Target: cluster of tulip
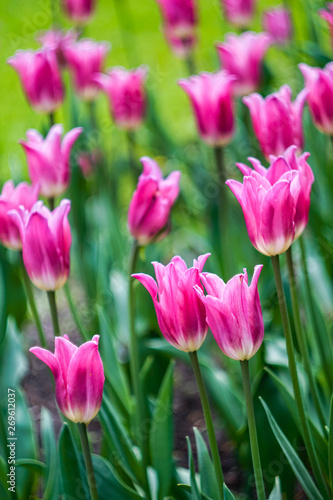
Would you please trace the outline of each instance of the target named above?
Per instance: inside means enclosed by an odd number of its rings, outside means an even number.
[[[295,280],[291,246],[303,233],[309,218],[311,187],[315,179],[304,148],[302,117],[303,107],[307,103],[315,126],[323,133],[333,136],[333,109],[329,104],[333,98],[333,62],[322,69],[299,63],[299,68],[305,79],[305,87],[292,102],[292,89],[287,84],[265,98],[259,94],[263,59],[270,45],[288,43],[292,36],[291,13],[283,7],[264,12],[262,33],[247,32],[226,35],[225,41],[216,45],[221,67],[216,73],[203,73],[178,80],[179,85],[190,98],[199,136],[216,154],[218,170],[222,177],[219,194],[220,248],[223,255],[228,235],[227,207],[230,188],[242,208],[250,241],[262,255],[271,256],[286,343],[290,375],[303,439],[315,482],[310,481],[318,495],[311,498],[329,499],[329,486],[322,475],[307,416],[296,365],[295,352],[280,270],[279,255],[286,253],[295,328],[303,362],[320,423],[325,428],[327,420],[321,409],[320,399],[310,364],[307,342],[301,324],[297,294],[292,284]],[[63,0],[64,10],[76,27],[68,32],[52,29],[39,36],[40,50],[19,51],[7,61],[18,74],[26,97],[34,111],[49,115],[51,126],[45,138],[36,130],[27,130],[26,139],[20,141],[25,153],[31,185],[24,181],[15,187],[11,179],[4,184],[0,198],[0,241],[6,248],[22,252],[27,294],[40,336],[41,346],[29,349],[50,368],[54,377],[57,404],[66,418],[81,425],[80,432],[92,499],[97,499],[97,490],[85,427],[101,409],[105,376],[102,360],[98,351],[99,335],[77,347],[66,336],[60,336],[55,292],[66,284],[70,271],[71,230],[68,219],[72,201],[63,199],[55,206],[70,185],[70,156],[75,143],[84,131],[82,127],[75,127],[64,135],[64,127],[55,121],[55,114],[65,99],[62,71],[68,69],[77,98],[89,104],[93,103],[101,90],[107,95],[114,124],[125,132],[133,132],[144,122],[147,105],[145,83],[148,71],[144,65],[130,71],[116,66],[104,72],[105,61],[110,47],[108,43],[81,38],[80,30],[90,19],[95,6],[93,1]],[[144,399],[134,315],[134,277],[144,286],[152,298],[160,330],[165,339],[175,348],[189,354],[197,382],[207,428],[218,499],[226,498],[224,480],[211,413],[197,355],[210,329],[221,351],[230,358],[241,362],[252,456],[258,499],[266,499],[259,450],[250,383],[248,361],[259,349],[264,339],[264,324],[258,290],[258,281],[263,265],[256,265],[250,285],[246,269],[225,283],[217,274],[202,272],[209,253],[199,256],[190,269],[180,256],[173,257],[167,266],[152,261],[157,281],[149,275],[135,272],[140,248],[162,240],[171,230],[171,210],[179,195],[181,171],[172,171],[166,179],[155,160],[146,156],[141,159],[143,169],[128,209],[128,229],[133,239],[129,281],[130,351],[131,380],[136,403],[136,441],[140,449],[144,471],[142,483],[146,498],[150,498],[147,472],[149,464],[147,443],[141,432],[147,403]],[[186,58],[193,69],[193,51],[197,41],[198,14],[195,0],[157,0],[163,17],[163,32],[174,54]],[[236,164],[244,180],[226,179],[222,151],[233,139],[236,126],[235,106],[237,97],[248,107],[254,133],[264,157],[269,164],[268,169],[256,158],[248,158],[253,168],[241,163]],[[46,350],[47,344],[38,316],[29,279],[35,286],[48,293],[55,337],[55,354]],[[255,1],[223,0],[224,14],[229,23],[242,29],[249,27],[254,15]],[[332,3],[327,10],[319,14],[333,26]],[[83,172],[89,171],[90,165],[81,154],[79,162]],[[222,267],[224,275],[230,270],[225,261]],[[48,200],[49,208],[40,200],[39,195]]]

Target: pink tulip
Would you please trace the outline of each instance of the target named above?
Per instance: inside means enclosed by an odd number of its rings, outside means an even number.
[[[101,160],[101,156],[100,151],[96,149],[90,152],[82,151],[77,155],[76,160],[81,170],[84,177],[88,178],[94,171],[98,164]]]
[[[43,290],[49,291],[53,291],[62,287],[68,279],[70,268],[70,259],[71,231],[67,217],[70,210],[70,200],[62,200],[59,206],[55,208],[52,213],[41,201],[36,202],[30,212],[21,207],[17,210],[10,211],[9,214],[17,225],[19,229],[22,242],[23,261],[30,279],[35,286]]]
[[[331,42],[333,45],[333,3],[331,2],[329,3],[327,3],[326,8],[327,6],[327,10],[323,9],[320,9],[318,12],[319,16],[327,22],[328,24],[331,36]]]
[[[92,340],[84,343],[79,347],[69,341],[68,335],[55,337],[55,349],[54,354],[47,350],[39,347],[32,347],[30,350],[35,356],[46,364],[52,372],[55,382],[55,386],[56,400],[59,408],[66,418],[74,422],[78,422],[88,424],[98,413],[102,403],[103,389],[105,379],[103,365],[98,349],[99,335],[95,335]]]
[[[146,92],[144,87],[147,74],[147,70],[143,65],[138,68],[129,70],[119,67],[111,69],[106,75],[101,73],[96,76],[95,80],[107,95],[110,103],[110,109],[113,119],[118,127],[127,130],[135,130],[140,126],[144,118],[146,110]]]
[[[74,44],[68,44],[65,50],[65,58],[73,79],[75,90],[79,97],[86,101],[92,101],[97,97],[99,90],[99,86],[94,79],[95,74],[103,71],[105,60],[110,48],[110,44],[106,42],[100,42],[100,43],[87,39],[82,39]]]
[[[228,22],[236,26],[243,28],[251,24],[254,16],[255,4],[255,0],[222,0],[222,4],[225,14],[226,18]]]
[[[257,286],[260,273],[263,266],[258,264],[254,269],[254,274],[249,287],[246,269],[243,270],[243,274],[236,275],[226,283],[215,274],[205,273],[200,274],[201,281],[207,293],[206,297],[201,286],[195,286],[195,290],[205,307],[207,322],[218,345],[224,354],[233,359],[242,361],[250,359],[258,350],[262,344],[264,333],[264,326],[260,301]]]
[[[197,16],[197,6],[195,0],[157,0],[162,14],[165,35],[167,40],[175,54],[181,57],[185,57],[188,53],[192,51],[197,39],[196,34],[196,30],[198,21]]]
[[[149,157],[144,157],[140,160],[143,165],[143,173],[140,175],[137,187],[130,203],[128,214],[128,224],[129,230],[140,246],[143,246],[160,239],[167,235],[170,230],[170,211],[178,196],[179,192],[180,171],[173,171],[165,180],[157,163]]]
[[[333,101],[333,62],[329,62],[323,69],[311,67],[303,63],[298,65],[298,66],[302,73],[305,80],[305,86],[308,91],[307,101],[308,103],[312,119],[316,127],[322,132],[329,135],[333,135],[333,106],[330,105]]]
[[[183,88],[190,98],[194,114],[196,119],[198,131],[203,141],[212,146],[224,146],[230,142],[234,133],[234,107],[233,103],[232,92],[234,77],[230,75],[225,71],[220,71],[217,73],[200,73],[199,75],[184,79],[178,81],[179,85]]]
[[[74,143],[83,130],[81,127],[74,128],[66,134],[61,143],[61,139],[63,132],[63,126],[59,124],[55,124],[49,131],[45,139],[38,131],[31,129],[27,131],[27,141],[19,141],[23,147],[26,155],[28,165],[29,175],[33,183],[39,183],[41,194],[46,197],[55,197],[64,193],[69,184],[70,176],[70,157],[71,149]]]
[[[35,39],[46,49],[50,50],[54,50],[56,54],[58,63],[61,67],[66,65],[66,63],[64,51],[66,46],[75,42],[78,37],[78,33],[74,30],[68,30],[68,31],[53,29],[40,32]]]
[[[308,91],[304,89],[298,95],[294,102],[291,101],[292,89],[287,85],[283,85],[280,90],[264,98],[260,95],[255,93],[243,98],[243,102],[249,107],[253,126],[255,134],[260,144],[263,154],[267,158],[272,154],[277,156],[283,154],[286,149],[292,145],[296,145],[299,153],[303,150],[302,112]]]
[[[226,41],[217,45],[218,54],[221,62],[221,67],[237,78],[234,84],[234,91],[236,95],[243,96],[255,91],[259,88],[261,80],[261,73],[262,61],[267,50],[271,42],[271,37],[266,33],[245,32],[239,35],[232,34],[226,35]]]
[[[74,23],[78,25],[83,25],[87,23],[91,18],[94,12],[95,6],[95,0],[62,0],[63,7],[66,14],[70,20]]]
[[[272,158],[272,163],[268,169],[264,168],[257,159],[249,158],[255,170],[243,164],[236,164],[244,175],[243,184],[235,180],[230,180],[226,182],[242,207],[249,237],[253,245],[257,250],[265,255],[272,256],[284,253],[291,245],[295,237],[296,226],[295,219],[296,209],[301,188],[299,172],[288,163],[288,155],[284,157]],[[293,166],[298,163],[296,159]]]
[[[171,345],[180,350],[186,352],[193,352],[198,350],[201,346],[206,336],[208,328],[206,321],[206,317],[205,308],[194,289],[195,284],[200,289],[202,289],[199,273],[201,273],[205,263],[210,254],[206,254],[199,257],[193,263],[193,267],[188,269],[186,264],[179,256],[175,256],[166,267],[157,262],[153,262],[157,283],[151,276],[144,274],[133,274],[132,276],[140,281],[150,294],[153,300],[160,329],[164,337]]]
[[[55,51],[54,50],[41,48],[35,51],[34,50],[18,51],[6,61],[14,68],[18,74],[25,94],[28,101],[34,110],[39,113],[52,113],[61,105],[64,99],[64,91]]]
[[[21,183],[15,188],[12,180],[8,180],[3,186],[0,198],[0,242],[6,247],[15,250],[19,250],[22,248],[22,244],[19,230],[16,224],[8,214],[9,211],[20,208],[18,206],[22,206],[27,210],[31,209],[38,199],[39,190],[39,186],[36,184],[32,186],[24,182]]]
[[[283,44],[287,42],[291,39],[292,35],[292,23],[290,13],[288,9],[281,7],[276,7],[278,8],[273,8],[264,12],[263,17],[263,26],[264,30],[270,34],[272,39],[278,44]]]

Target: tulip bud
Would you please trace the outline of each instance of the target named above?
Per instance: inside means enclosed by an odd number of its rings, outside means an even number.
[[[129,230],[133,237],[137,240],[139,245],[143,246],[162,238],[167,235],[170,230],[170,211],[178,196],[179,192],[180,171],[173,171],[166,179],[163,179],[162,173],[157,163],[149,157],[144,157],[140,160],[143,165],[143,173],[140,175],[137,187],[130,203],[128,215],[128,224]]]
[[[203,268],[206,261],[210,254],[206,254],[198,257],[198,260],[193,262],[193,267],[188,269],[186,263],[178,256],[174,257],[168,265],[164,266],[157,262],[153,262],[157,283],[151,276],[144,274],[134,274],[132,276],[140,281],[150,294],[153,300],[160,329],[163,335],[168,342],[176,348],[185,352],[193,352],[198,350],[201,346],[206,336],[208,328],[206,321],[206,317],[205,308],[194,289],[195,284],[199,289],[202,288],[199,275]]]
[[[15,189],[13,181],[9,180],[4,185],[0,197],[0,241],[4,246],[13,250],[20,250],[22,246],[21,238],[19,230],[15,222],[8,214],[9,211],[17,209],[22,205],[28,212],[38,200],[39,186],[36,184],[32,186],[24,182],[20,183]]]
[[[52,212],[44,205],[42,201],[38,201],[32,208],[30,212],[21,207],[17,210],[10,211],[9,214],[16,223],[19,229],[22,242],[23,259],[25,267],[30,279],[35,286],[46,291],[53,291],[62,287],[66,282],[69,276],[70,264],[71,231],[67,217],[70,210],[70,200],[62,200],[59,206],[55,208]]]
[[[197,125],[198,131],[203,141],[212,146],[222,146],[226,145],[231,141],[234,131],[234,108],[232,92],[234,77],[223,70],[217,73],[204,73],[185,79],[179,80],[178,84],[183,88],[190,98]]]
[[[264,326],[259,296],[257,286],[260,273],[263,266],[257,265],[254,270],[253,278],[249,287],[246,269],[243,270],[243,274],[236,275],[226,283],[215,274],[205,273],[200,274],[201,281],[207,293],[205,297],[202,287],[195,286],[195,290],[205,307],[207,322],[218,345],[224,354],[233,359],[242,361],[250,359],[258,350],[262,344],[264,333]]]
[[[279,44],[283,44],[287,42],[291,39],[292,35],[292,23],[290,13],[288,9],[280,7],[276,7],[278,8],[273,8],[264,12],[263,17],[263,27],[266,32],[269,33],[272,39],[275,43]]]
[[[255,7],[255,0],[222,0],[222,5],[224,10],[225,16],[228,22],[238,27],[243,28],[249,26],[253,20]]]
[[[27,131],[27,141],[22,140],[18,142],[23,146],[25,152],[29,171],[29,175],[33,183],[39,183],[41,194],[46,197],[55,197],[63,194],[69,185],[70,177],[70,157],[71,149],[74,143],[83,130],[81,127],[74,128],[66,134],[61,143],[61,139],[63,132],[63,125],[57,124],[51,127],[45,139],[38,131],[31,129]]]
[[[331,36],[331,42],[333,46],[333,2],[330,2],[326,4],[327,10],[321,8],[318,12],[319,16],[327,22],[328,24]]]
[[[35,39],[42,45],[42,47],[48,50],[54,50],[56,54],[57,60],[60,67],[64,67],[66,64],[65,56],[64,52],[67,45],[75,42],[78,37],[78,33],[74,30],[68,30],[68,31],[53,29],[55,30],[47,30],[39,32]]]
[[[94,12],[95,6],[95,0],[62,0],[62,4],[65,12],[69,19],[74,23],[78,25],[85,25],[91,18]]]
[[[42,48],[36,51],[30,50],[23,51],[23,50],[18,51],[11,57],[7,60],[8,64],[14,68],[18,74],[25,94],[28,101],[34,110],[39,113],[53,113],[62,103],[64,99],[64,91],[56,55],[55,50],[47,49]]]
[[[83,423],[88,424],[97,414],[101,406],[102,401],[104,381],[105,379],[103,365],[98,349],[99,335],[95,335],[91,341],[87,341],[79,347],[70,342],[68,336],[64,335],[63,337],[55,337],[55,349],[54,354],[47,350],[39,347],[32,347],[30,350],[35,356],[46,364],[52,372],[55,382],[56,400],[59,408],[66,418],[76,423]]]

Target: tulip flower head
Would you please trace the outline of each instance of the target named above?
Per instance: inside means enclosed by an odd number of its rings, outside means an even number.
[[[263,27],[266,32],[269,33],[272,39],[275,43],[280,44],[284,44],[290,40],[292,36],[292,23],[290,13],[288,9],[281,7],[277,7],[271,9],[264,12],[263,17]]]
[[[208,329],[205,308],[194,289],[195,286],[201,289],[200,276],[205,263],[210,254],[206,254],[199,257],[193,263],[193,267],[189,268],[180,256],[175,256],[167,266],[165,266],[157,262],[152,262],[155,272],[157,282],[150,276],[142,273],[131,275],[140,281],[150,294],[153,300],[159,326],[162,333],[166,340],[177,349],[186,352],[193,352],[198,350],[201,346],[206,336]]]
[[[25,210],[22,206],[17,210],[12,210],[8,213],[19,229],[22,242],[22,247],[23,259],[26,270],[32,283],[41,290],[52,291],[59,289],[65,284],[68,278],[70,269],[71,230],[67,217],[70,210],[70,200],[62,200],[59,206],[55,208],[52,213],[41,201],[36,202],[30,211]]]
[[[249,26],[253,20],[255,8],[255,0],[222,0],[222,5],[227,21],[232,24],[238,27],[243,28]]]
[[[26,155],[30,179],[35,183],[40,184],[40,191],[43,196],[50,197],[55,197],[64,193],[69,184],[70,178],[70,156],[71,150],[78,136],[82,133],[83,129],[79,127],[73,129],[65,135],[62,141],[61,140],[63,133],[63,125],[57,124],[51,127],[45,139],[37,130],[31,129],[27,131],[27,141],[22,140],[18,142],[23,146]]]
[[[39,347],[32,347],[30,350],[35,356],[46,364],[52,372],[55,382],[55,386],[56,400],[59,408],[66,418],[76,423],[83,423],[88,424],[98,413],[102,403],[103,389],[105,379],[103,365],[98,349],[99,335],[95,335],[92,340],[84,343],[79,347],[69,341],[68,335],[55,337],[55,349],[54,353]]]
[[[179,80],[178,84],[183,88],[190,98],[197,125],[198,131],[203,141],[211,146],[226,146],[231,140],[234,133],[234,108],[232,92],[235,77],[229,74],[225,71],[220,71],[217,73],[200,73],[199,75],[184,79]]]
[[[170,230],[171,226],[170,221],[170,213],[173,205],[178,197],[179,191],[180,171],[173,171],[165,180],[157,163],[149,157],[144,157],[140,160],[143,165],[143,171],[139,178],[138,184],[130,203],[128,214],[128,224],[129,230],[140,246],[144,246],[154,241],[159,240],[166,236]]]
[[[333,135],[333,106],[327,105],[333,101],[333,62],[329,62],[323,69],[311,67],[306,64],[301,63],[298,66],[302,73],[305,81],[305,87],[308,91],[307,101],[310,111],[312,119],[316,127],[322,132],[329,135]]]
[[[128,131],[137,129],[141,124],[144,118],[146,111],[146,99],[145,82],[147,74],[147,69],[143,65],[135,69],[129,70],[119,67],[111,69],[105,74],[101,73],[95,76],[95,80],[106,94],[109,99],[111,114],[115,123],[118,127]]]
[[[106,42],[97,42],[87,39],[82,39],[75,43],[67,45],[65,49],[65,58],[74,83],[74,87],[76,92],[79,97],[88,102],[93,100],[97,97],[99,90],[99,86],[94,79],[94,75],[103,71],[106,57],[110,49],[110,44]]]
[[[303,155],[302,162],[298,164],[295,158],[292,167],[288,161],[289,157],[289,151],[286,157],[281,156],[276,158],[272,157],[270,166],[267,170],[256,158],[248,158],[255,170],[243,164],[236,164],[244,176],[243,183],[230,179],[226,183],[236,197],[242,208],[250,240],[254,247],[264,255],[273,256],[284,253],[291,245],[295,237],[296,229],[296,209],[301,187],[299,171],[293,167],[302,165],[306,158]]]
[[[65,12],[69,19],[74,23],[81,26],[86,24],[91,18],[94,12],[95,6],[95,0],[62,0],[62,4]]]
[[[61,105],[64,99],[64,91],[55,50],[42,48],[37,50],[20,50],[7,60],[8,64],[13,67],[19,76],[23,90],[29,103],[36,112],[41,113],[52,113]]]
[[[262,344],[264,333],[264,326],[260,301],[257,287],[262,265],[257,265],[254,270],[253,278],[249,287],[246,268],[243,273],[236,275],[226,283],[214,273],[200,273],[201,282],[207,293],[205,296],[202,286],[195,286],[196,293],[205,307],[207,322],[218,345],[224,354],[233,359],[242,361],[250,359],[258,350]]]
[[[31,186],[25,182],[19,183],[15,189],[13,180],[8,180],[3,186],[0,198],[0,242],[6,247],[13,250],[20,250],[22,246],[21,238],[19,230],[16,224],[8,214],[9,211],[16,209],[22,206],[27,210],[31,209],[33,205],[37,202],[39,193],[39,186],[36,184]]]
[[[71,29],[67,31],[55,29],[51,29],[49,30],[45,30],[38,33],[36,40],[46,49],[55,51],[58,63],[60,67],[64,67],[66,64],[65,56],[64,52],[67,45],[76,42],[78,35],[76,31]]]
[[[260,86],[262,70],[262,61],[267,50],[271,43],[271,37],[266,33],[256,33],[248,31],[238,35],[232,34],[226,35],[226,41],[216,46],[220,60],[221,67],[237,78],[234,84],[234,91],[236,95],[241,96],[246,95],[257,90]]]
[[[253,128],[263,153],[267,159],[271,155],[282,155],[287,148],[292,145],[296,145],[299,153],[301,153],[303,148],[303,141],[302,116],[304,104],[309,91],[304,88],[298,95],[294,102],[291,101],[292,89],[287,85],[283,85],[280,90],[264,98],[260,94],[256,93],[250,95],[243,98],[243,102],[247,105],[250,111]]]

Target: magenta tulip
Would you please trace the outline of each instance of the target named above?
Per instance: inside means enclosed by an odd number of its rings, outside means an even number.
[[[208,328],[206,321],[206,317],[205,308],[194,289],[195,285],[202,289],[199,273],[201,273],[205,263],[210,254],[206,254],[199,257],[193,263],[193,267],[188,269],[186,264],[179,256],[175,256],[166,267],[157,262],[153,262],[157,282],[150,276],[142,273],[131,275],[142,283],[152,297],[156,312],[158,323],[161,331],[166,340],[177,349],[186,352],[193,352],[198,350],[201,346],[206,336]]]
[[[61,143],[61,139],[63,132],[63,126],[59,124],[55,124],[49,131],[45,139],[38,131],[31,129],[27,131],[27,141],[22,140],[18,142],[23,146],[26,155],[29,173],[32,182],[40,184],[40,191],[43,196],[50,197],[55,197],[64,193],[69,184],[70,178],[70,157],[71,149],[74,143],[83,130],[81,127],[74,128],[66,134]]]
[[[331,42],[333,46],[333,3],[331,2],[326,4],[326,8],[327,6],[327,10],[321,8],[318,12],[319,16],[327,22],[329,27],[331,38]]]
[[[87,23],[91,18],[94,12],[95,6],[95,0],[62,0],[62,4],[65,12],[69,19],[74,23],[78,25],[83,25]]]
[[[15,250],[20,250],[22,246],[21,238],[19,230],[16,224],[8,214],[9,211],[16,209],[22,206],[27,210],[31,209],[33,205],[37,202],[39,193],[39,186],[36,184],[31,186],[25,182],[19,183],[15,189],[13,180],[8,180],[3,186],[0,198],[0,242],[6,247]]]
[[[11,57],[7,60],[8,64],[14,68],[18,74],[25,94],[28,101],[34,110],[39,113],[52,113],[61,105],[64,99],[64,91],[56,55],[55,50],[41,48],[35,51],[34,50],[18,51]]]
[[[64,51],[66,46],[73,43],[77,40],[78,36],[77,31],[71,29],[67,31],[55,29],[50,29],[38,33],[36,40],[46,49],[50,50],[54,50],[56,54],[58,63],[61,67],[66,65],[66,63]]]
[[[263,154],[267,158],[271,155],[281,155],[290,145],[296,145],[299,153],[303,150],[303,142],[302,116],[304,104],[308,93],[307,89],[302,90],[294,102],[291,101],[292,89],[287,85],[283,85],[280,90],[264,98],[260,95],[256,93],[243,98],[243,102],[248,106],[251,116],[253,128],[262,150]]]
[[[222,4],[227,21],[235,26],[243,28],[249,26],[253,20],[255,8],[255,0],[222,0]]]
[[[255,91],[259,88],[261,82],[262,70],[262,61],[267,50],[271,43],[271,37],[266,33],[245,32],[240,35],[230,34],[226,36],[226,41],[217,45],[217,49],[220,60],[221,67],[237,78],[234,84],[234,91],[236,95],[243,96]]]
[[[231,140],[234,133],[234,107],[232,93],[234,78],[225,71],[220,71],[216,73],[204,73],[185,79],[179,80],[179,84],[189,96],[196,119],[198,131],[203,141],[212,146],[226,146]]]
[[[157,163],[149,157],[144,157],[140,160],[143,165],[143,173],[140,175],[137,187],[130,203],[128,214],[128,224],[129,230],[140,246],[143,246],[160,239],[167,235],[170,230],[170,211],[178,196],[179,192],[180,171],[173,171],[165,180]]]
[[[275,43],[280,44],[284,44],[290,40],[292,36],[292,23],[290,13],[288,9],[281,7],[276,7],[278,8],[273,8],[264,12],[263,17],[263,27],[266,32],[269,33],[272,39]]]
[[[262,344],[264,333],[264,326],[259,295],[257,287],[262,265],[257,265],[254,270],[253,278],[249,287],[246,269],[243,270],[243,274],[236,275],[225,284],[223,280],[213,273],[203,273],[199,276],[208,295],[204,295],[203,288],[196,285],[195,291],[205,307],[207,322],[218,345],[224,354],[233,359],[242,361],[250,359],[258,350]]]
[[[65,56],[67,64],[73,80],[75,91],[80,98],[86,101],[92,101],[97,97],[100,87],[93,78],[98,73],[103,72],[106,57],[110,49],[110,44],[106,42],[97,42],[87,39],[82,39],[75,43],[67,45],[65,49]]]
[[[98,349],[99,335],[95,335],[91,341],[87,341],[79,347],[69,341],[68,335],[55,337],[55,349],[54,354],[48,350],[38,347],[33,347],[29,350],[50,368],[55,381],[55,388],[56,400],[59,408],[66,418],[74,422],[88,424],[98,413],[102,403],[103,389],[105,379],[103,365]]]
[[[296,228],[295,217],[297,204],[301,187],[300,182],[300,176],[298,170],[294,170],[285,157],[272,158],[272,163],[268,169],[262,166],[257,159],[249,158],[255,170],[243,164],[236,164],[244,175],[243,184],[235,180],[228,180],[226,183],[236,197],[242,208],[250,240],[255,248],[264,255],[273,256],[283,253],[288,249],[294,240]]]
[[[129,70],[119,67],[111,69],[107,74],[100,73],[95,77],[95,81],[99,84],[108,97],[110,105],[110,110],[114,121],[118,127],[127,130],[135,130],[140,126],[144,118],[146,111],[146,99],[145,82],[147,74],[147,69],[143,65],[138,68]]]
[[[302,73],[305,80],[305,86],[308,91],[307,101],[308,103],[312,119],[316,127],[322,132],[329,135],[333,135],[333,106],[329,103],[333,103],[333,62],[329,62],[324,68],[324,69],[311,67],[303,63],[298,66]]]
[[[59,206],[55,208],[52,212],[44,205],[42,201],[38,201],[32,208],[30,212],[21,207],[17,210],[10,211],[9,214],[16,223],[19,229],[22,242],[23,261],[27,272],[33,284],[40,289],[48,291],[53,291],[62,287],[68,279],[70,268],[71,231],[67,217],[70,210],[70,200],[62,200]]]

